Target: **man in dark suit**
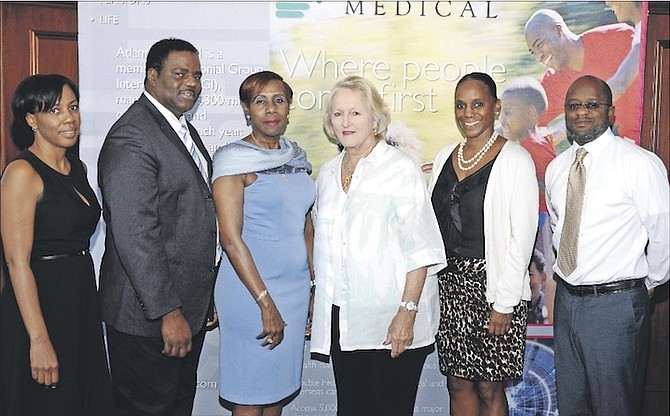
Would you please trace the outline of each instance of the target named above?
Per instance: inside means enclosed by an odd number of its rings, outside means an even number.
[[[102,147],[99,159],[99,184],[102,191],[106,238],[100,277],[100,290],[102,314],[107,326],[109,356],[117,410],[120,414],[139,415],[191,415],[195,392],[197,363],[201,352],[216,273],[216,252],[217,238],[215,209],[210,189],[211,160],[197,132],[184,118],[184,113],[194,106],[201,91],[201,68],[197,49],[188,42],[177,39],[164,39],[153,45],[147,55],[144,92],[111,128]]]

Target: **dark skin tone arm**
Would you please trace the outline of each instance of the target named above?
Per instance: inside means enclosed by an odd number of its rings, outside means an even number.
[[[242,239],[244,188],[256,181],[257,175],[253,173],[219,177],[214,181],[213,192],[219,223],[221,244],[238,276],[249,291],[251,296],[256,299],[266,288],[249,249]],[[255,339],[262,340],[261,346],[267,346],[271,349],[275,348],[283,339],[283,330],[286,325],[272,298],[271,294],[269,293],[258,302],[261,313],[262,330]]]
[[[1,202],[2,224],[2,236],[9,273],[18,306],[30,340],[30,369],[32,378],[39,384],[51,385],[59,382],[58,358],[51,342],[39,302],[37,286],[30,264],[30,258],[33,242],[34,217],[37,202],[41,195],[44,187],[40,177],[26,161],[16,161],[9,166],[2,177],[2,197]]]

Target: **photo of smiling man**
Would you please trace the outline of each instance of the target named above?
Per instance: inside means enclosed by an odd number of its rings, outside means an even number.
[[[562,15],[552,9],[541,9],[534,12],[526,22],[524,30],[528,50],[540,64],[544,64],[547,68],[541,79],[541,83],[547,95],[549,105],[537,124],[542,127],[549,125],[558,154],[570,145],[567,141],[559,142],[565,138],[565,128],[563,106],[566,92],[571,83],[582,75],[592,75],[606,80],[614,75],[630,50],[635,28],[624,23],[613,23],[592,28],[578,35],[568,27]],[[616,134],[638,142],[639,136],[637,94],[637,82],[633,82],[629,88],[613,103],[617,106],[628,110],[618,114],[613,125]]]

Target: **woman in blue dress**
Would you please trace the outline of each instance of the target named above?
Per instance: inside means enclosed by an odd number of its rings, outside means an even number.
[[[220,266],[215,292],[215,299],[220,325],[220,395],[226,407],[231,407],[233,416],[250,415],[279,416],[284,405],[300,390],[304,343],[311,283],[310,267],[312,226],[308,213],[315,198],[315,188],[310,176],[311,168],[303,149],[283,136],[289,121],[289,108],[293,92],[280,76],[270,71],[263,71],[249,76],[240,86],[240,101],[248,124],[253,129],[247,137],[218,149],[214,156],[213,193],[216,205],[222,247],[226,254]]]

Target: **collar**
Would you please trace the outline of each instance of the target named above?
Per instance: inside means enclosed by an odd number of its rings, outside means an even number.
[[[389,151],[393,147],[384,141],[386,140],[379,140],[377,143],[366,157],[360,159],[358,163],[369,163],[375,167],[381,166],[386,158]],[[347,150],[343,150],[336,156],[330,170],[335,174],[341,165],[344,156]]]
[[[596,158],[605,151],[606,147],[615,140],[618,138],[612,133],[610,127],[606,131],[593,141],[588,143],[583,146],[589,154]],[[572,146],[570,148],[571,158],[574,159],[577,150],[580,146],[577,142],[573,142]]]
[[[183,113],[180,118],[178,118],[147,91],[144,89],[143,93],[147,98],[157,109],[163,116],[178,135],[182,124],[181,124],[184,117]]]
[[[383,163],[388,157],[388,153],[392,150],[389,150],[393,147],[387,143],[383,140],[379,140],[372,150],[365,158],[360,160],[369,163],[375,167],[380,167]]]

